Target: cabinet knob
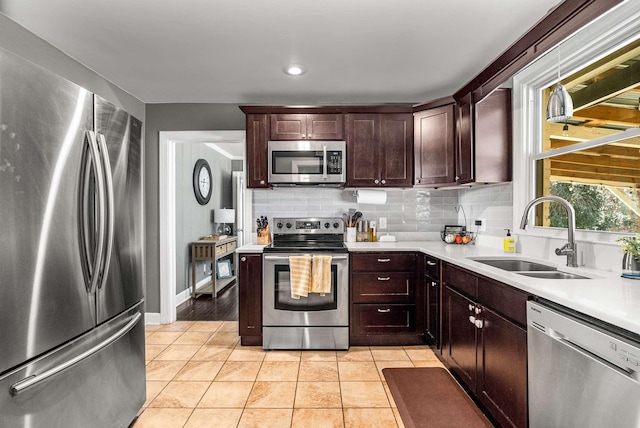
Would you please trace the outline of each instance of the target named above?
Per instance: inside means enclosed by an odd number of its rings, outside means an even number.
[[[482,311],[483,310],[479,307],[476,307],[475,310],[475,314],[477,315],[481,313]]]
[[[265,184],[265,180],[260,180],[260,184]]]
[[[474,325],[475,323],[476,328],[481,329],[483,328],[483,321],[478,319],[477,321],[476,319]]]
[[[380,313],[387,313],[391,312],[391,309],[378,309],[376,310]]]
[[[457,181],[461,178],[460,177],[456,175],[455,177],[455,181]]]
[[[435,282],[431,282],[431,286],[434,287],[438,284]]]
[[[246,257],[242,256],[244,257],[241,257],[241,261],[244,262],[246,261]]]
[[[469,304],[468,307],[469,311],[473,311],[475,307],[473,304]]]
[[[386,180],[382,179],[384,180],[381,180],[381,184],[386,184]]]
[[[470,323],[475,325],[476,319],[474,316],[469,316],[469,319]]]
[[[379,180],[377,179],[375,179],[374,182],[375,184],[379,184]]]
[[[427,261],[427,265],[431,266],[435,266],[437,263],[433,261]]]

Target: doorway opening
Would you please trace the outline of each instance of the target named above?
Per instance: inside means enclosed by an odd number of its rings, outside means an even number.
[[[196,144],[206,145],[220,154],[240,163],[244,172],[244,153],[245,131],[177,131],[175,132],[160,132],[159,139],[160,171],[159,175],[160,193],[160,227],[159,231],[160,245],[160,323],[171,323],[177,319],[177,306],[191,299],[191,288],[184,285],[186,271],[190,265],[189,257],[178,257],[179,252],[186,252],[184,241],[180,244],[177,235],[184,225],[178,224],[177,208],[179,192],[189,193],[179,187],[178,173],[181,178],[192,176],[192,166],[186,167],[177,164],[183,145]],[[251,194],[244,187],[235,202],[243,207],[236,211],[236,222],[234,226],[234,236],[237,230],[243,231],[251,215]],[[216,231],[212,222],[209,229],[203,228],[192,234],[191,240],[197,240]],[[200,209],[207,211],[208,215],[216,208],[228,208],[220,206],[206,205]],[[229,301],[237,305],[237,299],[229,293]],[[211,311],[204,311],[204,316],[212,316]],[[183,291],[177,292],[177,283]],[[232,179],[229,177],[228,182],[230,187]],[[238,241],[238,246],[244,244]],[[192,195],[193,190],[189,189]]]

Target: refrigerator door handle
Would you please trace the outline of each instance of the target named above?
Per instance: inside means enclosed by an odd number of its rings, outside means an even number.
[[[84,178],[87,182],[90,178],[90,167],[93,163],[98,199],[98,225],[96,229],[98,234],[98,238],[96,246],[96,253],[92,263],[87,262],[92,265],[89,271],[89,278],[88,293],[94,293],[101,276],[99,273],[101,264],[104,257],[105,237],[105,210],[106,198],[104,188],[103,166],[101,161],[99,148],[95,133],[92,131],[86,131],[86,140],[88,144],[91,161],[87,166],[86,174]],[[83,212],[80,216],[82,224],[81,229],[85,231],[87,219],[89,215],[89,204],[84,200],[81,208]],[[88,236],[86,233],[84,240],[85,252],[89,252],[89,246]],[[88,183],[87,190],[83,192],[82,198],[88,198]]]
[[[102,161],[106,194],[106,237],[104,259],[100,271],[101,281],[97,282],[99,290],[104,284],[110,265],[113,246],[115,233],[115,218],[113,180],[106,139],[103,134],[98,133],[97,136],[100,152],[102,156]]]
[[[125,335],[140,321],[142,314],[138,311],[121,329],[105,340],[93,347],[71,359],[40,374],[36,374],[28,377],[17,382],[12,385],[9,390],[11,396],[15,396],[36,385],[82,361],[110,345]]]

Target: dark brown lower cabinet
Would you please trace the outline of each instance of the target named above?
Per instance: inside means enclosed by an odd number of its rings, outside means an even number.
[[[480,400],[503,426],[522,427],[527,426],[527,386],[526,382],[527,340],[526,330],[509,321],[487,308],[483,308],[482,315],[482,327],[479,331],[477,385],[476,392]]]
[[[238,284],[239,312],[239,333],[242,345],[249,345],[258,346],[262,345],[262,254],[239,254]]]
[[[352,253],[350,257],[350,345],[402,345],[421,344],[425,342],[424,334],[425,304],[424,287],[417,285],[417,254],[412,252],[372,252],[370,253]]]
[[[469,317],[473,315],[473,311],[475,304],[470,300],[448,287],[444,287],[443,312],[447,319],[443,321],[446,330],[445,355],[450,366],[450,370],[456,374],[466,385],[470,389],[475,391],[476,387],[476,365],[477,329],[475,325],[469,321]]]
[[[505,284],[499,283],[445,263],[443,269],[442,332],[442,353],[447,366],[486,409],[501,427],[527,428],[527,337],[524,325],[527,294]]]

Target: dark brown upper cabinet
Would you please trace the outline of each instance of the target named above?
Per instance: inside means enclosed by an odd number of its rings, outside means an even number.
[[[455,180],[457,184],[480,183],[495,183],[512,181],[512,120],[511,89],[498,89],[478,102],[473,102],[471,93],[461,98],[456,104],[457,128],[456,163],[456,173]]]
[[[455,184],[455,133],[456,129],[455,116],[455,107],[452,98],[449,103],[444,105],[414,113],[414,164],[415,182],[416,186]]]
[[[413,143],[413,118],[411,113],[349,113],[346,118],[347,162],[347,187],[412,187]]]
[[[247,188],[268,188],[268,138],[269,126],[267,114],[246,114],[246,148]]]
[[[343,114],[321,114],[285,113],[283,114],[271,114],[270,120],[271,128],[270,139],[273,140],[344,140]]]

